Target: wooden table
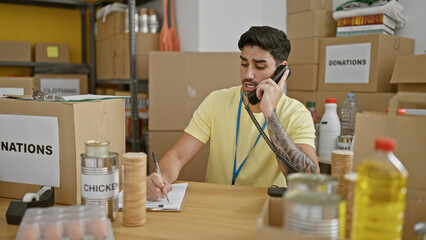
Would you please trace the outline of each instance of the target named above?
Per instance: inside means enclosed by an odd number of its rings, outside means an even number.
[[[115,239],[119,240],[124,239],[183,239],[187,240],[194,239],[257,239],[257,232],[255,222],[261,212],[262,207],[266,200],[267,196],[267,188],[236,186],[205,183],[190,182],[188,194],[182,212],[147,212],[147,221],[145,225],[140,227],[124,227],[122,224],[122,216],[120,211],[119,216],[112,224],[114,232]],[[19,226],[7,224],[5,214],[12,199],[0,198],[0,239],[4,240],[9,239],[14,239]]]

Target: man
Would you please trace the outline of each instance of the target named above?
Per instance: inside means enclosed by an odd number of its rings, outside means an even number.
[[[156,172],[147,177],[147,198],[151,201],[163,196],[172,189],[170,184],[176,180],[180,171],[200,150],[205,143],[210,139],[210,153],[208,169],[208,182],[216,183],[270,187],[271,185],[286,186],[286,176],[293,172],[284,162],[274,154],[260,134],[244,107],[248,105],[257,120],[264,129],[273,144],[283,156],[301,172],[319,173],[319,168],[314,146],[315,132],[312,119],[310,114],[303,104],[284,95],[282,90],[289,71],[285,72],[278,84],[271,79],[278,65],[287,65],[287,60],[290,50],[290,43],[285,33],[279,30],[269,27],[252,27],[240,37],[238,46],[241,51],[241,64],[240,68],[242,85],[212,92],[201,104],[195,112],[189,124],[182,135],[176,143],[163,157],[159,162],[163,179]],[[262,101],[255,105],[249,104],[247,96],[252,92],[256,92],[257,97]]]

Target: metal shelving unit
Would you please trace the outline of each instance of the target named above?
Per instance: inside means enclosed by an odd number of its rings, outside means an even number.
[[[89,88],[91,94],[95,92],[95,74],[94,61],[95,57],[94,46],[94,3],[77,0],[0,0],[0,3],[27,5],[58,8],[76,9],[81,11],[82,51],[82,55],[81,64],[59,63],[22,62],[0,61],[0,66],[34,67],[35,69],[40,68],[53,68],[74,69],[72,73],[89,74]],[[90,22],[90,56],[92,60],[91,63],[87,63],[86,34],[86,10],[89,10]]]
[[[130,48],[129,49],[130,55],[130,89],[131,97],[130,101],[131,105],[131,114],[132,136],[131,143],[133,152],[139,152],[141,145],[141,140],[139,137],[139,124],[138,99],[138,86],[136,60],[137,62],[136,51],[136,36],[135,29],[136,21],[135,23],[136,5],[136,0],[129,0],[128,3],[129,9],[128,13],[129,21],[129,40],[130,38],[129,44]]]
[[[130,78],[127,80],[118,80],[110,79],[106,80],[102,79],[96,79],[96,83],[104,83],[130,85],[130,92],[131,96],[130,100],[131,108],[131,115],[132,137],[126,138],[126,142],[130,142],[131,146],[132,152],[139,152],[141,149],[141,142],[142,140],[139,136],[139,123],[138,100],[138,91],[148,92],[148,79],[137,79],[137,67],[136,60],[137,62],[136,51],[136,38],[135,27],[136,23],[135,19],[136,9],[136,0],[128,0],[128,6],[129,38],[130,72]],[[106,3],[112,3],[104,0],[100,0],[94,3],[95,8],[96,7]]]

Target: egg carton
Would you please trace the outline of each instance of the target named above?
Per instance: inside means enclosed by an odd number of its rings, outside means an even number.
[[[96,240],[100,239],[105,240],[114,240],[114,236],[110,220],[106,216],[103,206],[99,205],[87,205],[83,206],[56,207],[40,208],[31,208],[27,209],[18,230],[15,240]]]

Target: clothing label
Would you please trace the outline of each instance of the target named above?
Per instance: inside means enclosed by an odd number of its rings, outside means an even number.
[[[59,142],[58,117],[33,116],[0,114],[0,181],[12,182],[60,187]]]
[[[86,199],[97,200],[105,200],[117,196],[118,198],[119,190],[119,178],[118,169],[114,173],[110,174],[101,174],[97,175],[93,174],[87,175],[89,174],[81,174],[81,193],[82,197]]]
[[[40,88],[41,90],[53,95],[64,96],[80,95],[80,79],[78,78],[65,78],[67,79],[59,78],[41,78],[40,81]]]
[[[331,45],[326,47],[325,81],[325,83],[338,83],[347,84],[362,83],[366,84],[369,83],[369,79],[371,58],[371,43],[361,43],[359,44]]]
[[[24,95],[24,88],[0,88],[0,97],[6,97],[3,95]]]

